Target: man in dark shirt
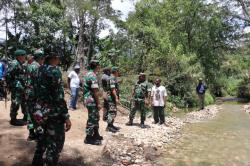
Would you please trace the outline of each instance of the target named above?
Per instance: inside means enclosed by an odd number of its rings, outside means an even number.
[[[205,84],[203,83],[203,79],[201,78],[199,78],[199,83],[196,88],[196,91],[198,95],[199,99],[200,110],[203,110],[204,108],[205,94],[207,88]]]

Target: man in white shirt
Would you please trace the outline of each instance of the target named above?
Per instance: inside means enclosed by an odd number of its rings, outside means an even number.
[[[154,112],[154,123],[157,124],[157,123],[161,124],[165,123],[165,120],[164,109],[166,105],[166,99],[167,95],[166,88],[163,86],[161,86],[161,81],[158,77],[155,82],[155,84],[152,88],[151,96],[152,100],[152,104]]]
[[[80,84],[80,80],[78,75],[80,71],[80,67],[79,65],[75,65],[74,68],[74,70],[69,73],[68,78],[68,87],[70,87],[71,91],[71,97],[70,102],[69,109],[74,110],[76,110],[76,107],[78,96]]]

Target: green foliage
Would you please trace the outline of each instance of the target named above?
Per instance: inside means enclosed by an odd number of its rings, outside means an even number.
[[[250,100],[250,78],[248,77],[246,77],[240,84],[238,90],[238,97],[245,98],[249,100]]]
[[[207,91],[205,94],[205,105],[209,105],[214,103],[215,101],[214,97],[211,95],[210,91]]]

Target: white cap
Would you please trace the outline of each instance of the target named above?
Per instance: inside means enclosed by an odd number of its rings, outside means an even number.
[[[75,65],[74,68],[75,69],[80,69],[80,66],[79,65]]]

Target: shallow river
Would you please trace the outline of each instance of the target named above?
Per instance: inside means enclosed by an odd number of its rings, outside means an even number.
[[[172,143],[168,146],[165,154],[152,165],[159,166],[226,166],[250,166],[250,115],[242,111],[242,105],[225,104],[227,105],[222,105],[223,111],[221,111],[215,119],[205,122],[198,123],[186,125],[183,130],[183,136],[179,140]]]

